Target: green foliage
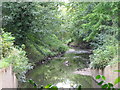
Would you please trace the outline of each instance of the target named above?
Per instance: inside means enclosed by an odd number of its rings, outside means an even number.
[[[26,52],[20,48],[16,46],[14,46],[14,42],[13,44],[15,38],[11,36],[11,33],[5,32],[2,31],[2,36],[1,34],[2,40],[2,51],[3,49],[2,54],[2,56],[0,64],[0,68],[5,68],[11,65],[13,66],[13,69],[14,71],[17,75],[19,80],[23,80],[25,74],[27,70],[31,69],[31,65],[32,64],[28,63],[28,59],[26,55]]]
[[[96,79],[100,79],[101,77],[101,75],[97,75],[96,78]]]
[[[68,23],[69,30],[72,34],[71,35],[75,42],[76,41],[78,44],[84,41],[86,42],[90,42],[91,46],[94,50],[93,51],[93,55],[90,56],[91,60],[91,67],[98,68],[103,68],[109,64],[117,63],[118,59],[114,57],[118,57],[117,48],[118,50],[118,38],[116,37],[120,36],[118,34],[119,29],[118,26],[118,14],[119,10],[118,5],[119,7],[119,2],[102,2],[96,3],[98,2],[89,3],[71,2],[64,6],[68,7],[67,8],[67,13],[69,20],[66,21],[69,21],[69,25]]]
[[[105,82],[103,81],[101,81],[97,84],[100,85],[101,85]]]
[[[77,90],[81,90],[81,85],[79,85]]]
[[[116,38],[117,34],[118,36],[117,20],[116,18],[118,17],[116,13],[118,10],[118,6],[114,4],[119,4],[117,3],[99,3],[97,4],[96,4],[94,8],[92,13],[89,14],[84,17],[85,19],[89,19],[87,20],[90,22],[86,23],[85,28],[90,29],[91,29],[91,33],[83,40],[88,40],[86,41],[92,40],[91,46],[92,44],[94,48],[93,53],[94,54],[90,56],[91,60],[92,64],[91,62],[91,67],[98,68],[103,68],[111,63],[112,65],[112,62],[116,62],[119,60],[116,58],[114,58],[118,56],[118,51],[117,53],[118,47],[118,40]],[[108,8],[112,10],[110,11],[106,10],[109,9]],[[115,18],[113,18],[113,15],[117,17]],[[90,28],[88,28],[88,26],[93,26]]]
[[[35,88],[45,89],[52,90],[58,90],[58,87],[54,85],[50,84],[49,84],[45,86],[41,86],[43,85],[39,86],[31,79],[26,82],[29,83],[34,87],[32,88]],[[79,85],[77,89],[77,90],[81,90],[81,85]]]
[[[63,44],[64,43],[60,41],[57,36],[53,34],[54,35],[47,36],[44,38],[44,42],[46,46],[47,45],[46,47],[50,48],[51,51],[59,52],[63,52],[67,50],[69,48],[67,46]]]
[[[28,55],[29,59],[30,59],[35,62],[40,60],[43,59],[45,58],[43,57],[53,56],[59,53],[66,51],[68,48],[67,46],[62,43],[64,42],[62,42],[56,37],[57,36],[53,34],[45,37],[41,40],[40,40],[36,38],[35,39],[33,35],[33,39],[34,38],[32,41],[28,40],[26,44],[26,48],[27,46],[26,50],[28,53]],[[37,39],[37,43],[36,41]],[[31,37],[32,39],[32,36]]]
[[[25,49],[30,60],[34,62],[39,61],[44,58],[50,56],[66,51],[69,48],[64,44],[66,44],[72,41],[77,42],[78,44],[82,42],[90,42],[92,48],[93,46],[93,53],[90,57],[91,62],[90,66],[94,68],[103,68],[108,65],[115,63],[118,61],[118,54],[117,49],[118,51],[118,44],[119,36],[118,29],[119,31],[118,25],[119,21],[118,20],[119,14],[118,16],[119,9],[118,7],[120,3],[118,2],[96,2],[90,3],[72,2],[68,3],[48,2],[41,2],[37,3],[33,2],[23,2],[19,3],[15,2],[4,2],[2,6],[3,14],[3,28],[5,28],[5,31],[11,32],[15,38],[6,36],[10,34],[4,34],[3,37],[5,37],[8,41],[6,45],[6,39],[3,43],[5,48],[3,48],[3,57],[6,57],[4,61],[4,66],[8,66],[9,65],[5,61],[8,61],[10,58],[9,62],[12,63],[13,59],[17,61],[13,63],[16,69],[18,68],[16,65],[20,65],[19,61],[27,63],[28,62],[27,58],[18,56],[25,56],[26,53],[19,48],[15,47],[11,47],[13,44],[13,39],[15,39],[15,44],[20,46],[25,43]],[[21,71],[27,67],[26,63],[23,68],[19,69]],[[104,85],[104,87],[110,86],[108,85]],[[101,78],[105,79],[105,76]],[[18,53],[13,53],[16,52]]]
[[[102,78],[102,81],[101,81],[97,84],[101,86],[101,88],[106,89],[111,89],[109,90],[114,89],[114,85],[111,83],[106,83],[105,80],[106,77],[102,75],[98,75],[97,74],[96,79],[98,79]]]
[[[118,84],[119,82],[120,84],[120,77],[116,78],[114,82],[114,84],[110,83],[106,83],[105,81],[106,77],[102,75],[98,75],[97,74],[96,79],[98,79],[102,78],[102,82],[101,80],[98,84],[99,85],[103,88],[111,90],[111,89],[114,90],[115,90],[114,87],[114,85]],[[117,70],[116,69],[116,71],[117,71]],[[118,72],[119,72],[119,71],[118,70]]]
[[[16,44],[18,44],[25,43],[26,39],[31,39],[26,36],[29,34],[34,34],[38,35],[39,32],[39,36],[42,38],[46,35],[50,34],[51,33],[55,31],[53,30],[57,29],[55,28],[60,26],[58,26],[59,21],[56,17],[55,14],[56,8],[54,8],[54,3],[43,3],[39,2],[41,3],[24,2],[19,3],[15,2],[6,2],[2,4],[3,8],[3,27],[5,27],[7,31],[12,32],[12,34],[16,37]],[[11,30],[12,28],[12,31]]]
[[[105,76],[100,77],[104,80],[106,80]]]
[[[60,24],[60,20],[58,19],[56,15],[57,11],[56,12],[57,8],[53,7],[58,5],[57,4],[44,2],[45,3],[39,2],[40,3],[28,2],[23,2],[19,3],[15,2],[6,2],[2,4],[3,8],[3,22],[3,27],[5,27],[7,31],[12,32],[12,34],[16,37],[16,44],[18,44],[25,43],[27,39],[32,39],[27,35],[31,34],[35,34],[36,36],[36,38],[42,38],[42,39],[48,35],[53,34],[55,30],[59,28]],[[11,30],[12,27],[12,31]]]
[[[97,75],[96,78],[97,79],[103,78],[101,79],[105,80],[106,79],[105,76],[101,75]]]
[[[119,83],[120,83],[120,77],[119,77],[115,79],[114,84],[115,85]],[[120,70],[115,70],[115,72],[120,72]]]
[[[120,70],[114,70],[114,72],[120,72]]]
[[[110,65],[110,63],[113,64],[112,62],[116,63],[117,61],[118,63],[118,58],[116,58],[118,55],[118,51],[117,53],[118,47],[118,43],[116,39],[114,39],[116,38],[112,36],[108,36],[106,35],[107,38],[102,42],[103,41],[100,41],[104,44],[101,45],[100,43],[98,47],[97,45],[97,48],[93,50],[93,55],[90,56],[91,61],[92,63],[91,62],[91,67],[98,68],[103,68],[108,65]]]
[[[3,57],[7,56],[8,55],[12,45],[13,45],[14,36],[13,38],[11,35],[12,34],[7,32],[5,33],[3,32],[2,36],[1,34],[2,42],[0,43],[4,44],[2,46],[2,53]]]
[[[116,84],[120,83],[120,77],[118,77],[117,79],[116,77],[114,84]]]
[[[29,83],[33,85],[34,88],[37,88],[39,86],[31,79],[27,81],[29,82]]]
[[[9,63],[5,61],[1,61],[0,64],[0,68],[6,68],[11,65]]]
[[[4,2],[2,6],[3,8],[3,27],[6,28],[5,30],[12,33],[15,38],[15,44],[21,46],[21,44],[25,44],[26,48],[25,49],[30,60],[31,60],[34,62],[39,61],[45,57],[50,56],[52,56],[61,52],[63,52],[67,50],[69,48],[63,44],[63,43],[59,38],[57,33],[59,33],[62,21],[58,16],[59,16],[58,5],[61,5],[61,3],[57,4],[59,3],[50,2],[52,3],[45,2],[41,2],[37,3],[33,2],[23,2],[19,3],[15,2]]]
[[[43,87],[44,86],[40,86],[40,88],[31,78],[29,81],[28,79],[28,83],[30,83],[33,87],[34,88],[48,89],[53,90],[58,90],[57,86],[55,86],[51,84],[49,84]]]

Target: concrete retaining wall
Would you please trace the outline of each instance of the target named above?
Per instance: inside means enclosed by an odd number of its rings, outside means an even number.
[[[18,83],[17,79],[15,75],[16,74],[12,72],[12,66],[9,67],[4,69],[0,69],[0,90],[3,88],[17,88]]]
[[[103,70],[99,69],[91,69],[91,72],[94,79],[97,75],[104,75],[106,78],[106,80],[104,81],[109,82],[114,84],[115,79],[119,76],[120,76],[120,72],[118,73],[119,72],[114,72],[114,70],[120,70],[120,63],[116,64],[115,64],[111,66],[106,66]],[[119,84],[115,85],[116,88],[120,88],[120,82]],[[97,82],[101,81],[102,80],[97,80]]]

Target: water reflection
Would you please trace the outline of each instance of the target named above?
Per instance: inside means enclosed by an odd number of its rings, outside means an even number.
[[[77,84],[73,84],[73,82],[68,79],[63,82],[60,82],[55,85],[59,88],[76,88],[77,86]]]
[[[88,61],[89,57],[89,53],[85,53],[86,52],[85,50],[83,54],[81,51],[77,51],[77,53],[75,49],[70,49],[72,50],[67,51],[63,57],[61,57],[55,58],[48,63],[46,64],[41,65],[37,67],[33,70],[31,70],[27,76],[27,79],[33,79],[39,86],[42,85],[52,84],[58,86],[60,88],[76,88],[80,85],[82,85],[82,88],[92,88],[92,78],[89,76],[81,75],[77,75],[79,74],[74,73],[75,70],[79,68],[80,69],[86,68],[89,66],[85,63]],[[30,88],[30,85],[28,83],[24,83],[20,86],[26,88]]]

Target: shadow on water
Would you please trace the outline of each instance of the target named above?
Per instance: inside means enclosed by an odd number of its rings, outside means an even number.
[[[49,62],[49,63],[38,66],[34,69],[29,72],[29,74],[27,74],[27,79],[33,79],[37,84],[41,86],[42,85],[52,84],[55,85],[60,88],[72,88],[72,87],[76,88],[80,85],[82,85],[82,88],[93,88],[92,84],[92,80],[91,76],[80,75],[78,74],[73,73],[75,70],[80,69],[87,68],[89,63],[89,57],[90,51],[84,50],[79,50],[71,49],[65,53],[64,56],[56,58],[55,58]],[[30,88],[31,86],[27,83],[22,83],[21,86],[23,88]]]

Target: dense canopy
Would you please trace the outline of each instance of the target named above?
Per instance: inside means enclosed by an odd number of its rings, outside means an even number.
[[[93,68],[103,68],[108,65],[110,65],[117,62],[118,60],[118,50],[119,40],[120,38],[118,34],[119,34],[120,28],[119,24],[120,16],[119,18],[120,11],[120,7],[119,9],[120,3],[118,2],[90,2],[92,3],[84,2],[71,2],[67,3],[61,2],[19,2],[21,3],[13,2],[4,2],[2,6],[3,21],[2,22],[3,26],[2,27],[3,31],[2,33],[3,45],[3,49],[2,58],[3,60],[1,68],[2,67],[8,66],[8,64],[13,64],[15,72],[17,72],[20,77],[19,73],[25,74],[25,71],[29,70],[34,63],[39,62],[45,58],[54,56],[58,54],[62,53],[69,49],[69,45],[80,46],[84,44],[85,43],[93,50],[93,54],[90,55],[90,67]],[[14,63],[11,61],[14,59]],[[16,55],[18,57],[13,57]],[[85,48],[87,47],[82,47]]]

